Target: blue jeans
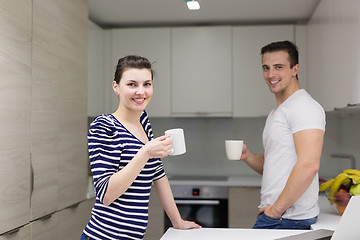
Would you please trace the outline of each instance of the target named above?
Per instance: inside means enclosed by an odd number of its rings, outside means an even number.
[[[86,233],[82,233],[80,240],[94,240],[94,239],[89,237],[84,234]]]
[[[287,229],[306,230],[310,230],[310,226],[316,222],[317,221],[317,217],[311,218],[312,219],[294,220],[282,218],[272,218],[268,216],[263,213],[261,213],[261,214],[257,216],[257,219],[255,224],[252,229]]]

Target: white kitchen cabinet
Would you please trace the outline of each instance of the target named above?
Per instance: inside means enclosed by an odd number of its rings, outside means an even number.
[[[229,228],[252,228],[256,221],[258,209],[258,205],[260,204],[260,187],[229,187]]]
[[[359,66],[360,62],[359,52],[356,47],[360,40],[360,33],[356,30],[360,28],[359,13],[360,1],[351,1],[351,4],[344,4],[341,2],[333,0],[328,1],[321,1],[308,24],[308,39],[309,53],[308,57],[309,79],[310,94],[321,104],[326,111],[331,111],[335,108],[342,108],[350,104],[356,104],[360,103],[360,82],[359,78],[360,74]]]
[[[231,68],[231,57],[232,53],[231,44],[231,26],[213,26],[211,27],[175,27],[171,29],[172,34],[171,39],[172,52],[171,56],[172,70],[171,101],[172,111],[172,116],[198,116],[202,117],[213,116],[232,116],[232,86],[231,79],[232,75]]]
[[[0,110],[1,114],[0,123],[0,212],[0,234],[23,225],[29,222],[30,188],[30,111],[31,85],[31,21],[32,17],[30,0],[23,1],[18,0],[14,1],[3,1],[0,5],[0,64],[1,68],[0,81]]]
[[[171,76],[171,63],[170,32],[170,28],[165,27],[163,28],[145,28],[123,29],[116,29],[112,30],[112,59],[113,71],[115,74],[115,68],[119,58],[129,55],[139,55],[148,58],[153,63],[152,67],[155,73],[153,82],[154,92],[152,99],[146,110],[150,117],[169,117],[171,113],[170,108],[170,98],[171,90],[170,92]],[[112,80],[114,79],[108,79],[106,86],[111,88]],[[118,98],[114,98],[115,103],[113,105],[117,106],[118,102]]]
[[[233,27],[233,53],[232,58],[233,80],[232,97],[233,95],[233,117],[253,117],[266,116],[275,107],[276,103],[274,95],[269,90],[262,75],[261,56],[261,48],[266,45],[272,42],[285,40],[294,41],[294,25],[269,25],[267,26],[243,26]]]

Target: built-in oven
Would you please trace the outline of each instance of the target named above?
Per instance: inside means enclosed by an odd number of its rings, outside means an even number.
[[[228,186],[213,186],[206,184],[202,185],[196,183],[201,181],[187,179],[193,184],[171,184],[172,191],[174,196],[175,202],[179,210],[181,217],[185,220],[193,221],[206,228],[228,228]],[[165,213],[165,222],[164,231],[173,226]]]

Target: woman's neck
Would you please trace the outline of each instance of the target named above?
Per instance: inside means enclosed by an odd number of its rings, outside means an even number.
[[[139,121],[142,111],[130,111],[127,109],[121,108],[119,105],[119,108],[112,114],[121,122],[126,122],[130,123],[139,122]]]

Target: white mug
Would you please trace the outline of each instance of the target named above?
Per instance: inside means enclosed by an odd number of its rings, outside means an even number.
[[[243,140],[225,140],[225,145],[227,158],[230,160],[240,160],[242,154],[243,146]]]
[[[177,129],[170,129],[166,131],[165,130],[165,135],[169,135],[172,141],[172,152],[168,155],[178,155],[183,154],[186,152],[186,148],[185,143],[184,133],[183,129],[179,128],[175,128]]]

